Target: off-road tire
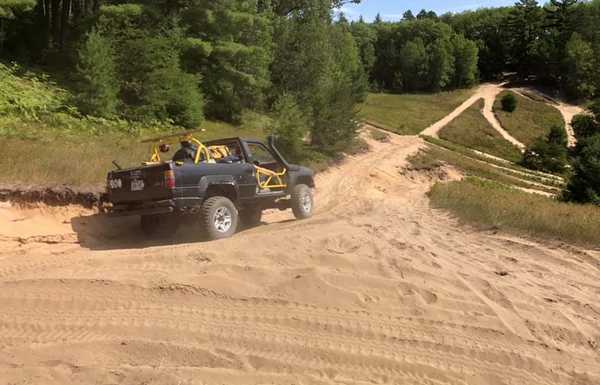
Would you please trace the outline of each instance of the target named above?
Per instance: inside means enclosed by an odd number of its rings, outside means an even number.
[[[157,214],[155,215],[145,215],[141,217],[140,224],[142,231],[147,237],[158,238],[169,238],[174,236],[178,231],[180,223],[180,218],[175,214]]]
[[[209,240],[215,240],[228,238],[234,235],[237,231],[239,218],[238,211],[232,201],[225,197],[219,196],[215,196],[204,201],[201,212],[201,224],[205,233]]]
[[[313,213],[314,205],[314,198],[311,190],[309,186],[303,184],[299,184],[294,187],[292,191],[291,198],[291,206],[295,217],[300,220],[305,219],[312,217]],[[307,199],[309,200],[307,203]]]
[[[261,224],[263,211],[261,208],[246,208],[241,210],[239,214],[239,220],[241,225],[245,228],[250,228],[255,227]]]

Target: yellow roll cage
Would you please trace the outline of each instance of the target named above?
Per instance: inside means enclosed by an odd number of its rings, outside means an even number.
[[[147,165],[161,163],[161,153],[160,149],[161,145],[166,144],[171,145],[176,139],[178,143],[185,142],[189,142],[197,145],[197,150],[194,159],[194,164],[199,164],[204,157],[204,162],[209,163],[219,159],[229,156],[229,151],[227,147],[218,145],[209,147],[205,146],[202,142],[193,135],[197,131],[192,131],[144,140],[142,143],[153,143],[151,153],[150,161],[145,163]],[[283,189],[288,187],[284,180],[288,170],[284,168],[282,172],[276,172],[256,165],[256,177],[258,185],[261,189]]]
[[[196,153],[194,159],[194,164],[199,164],[202,159],[202,155],[204,155],[204,162],[210,162],[213,158],[209,149],[202,142],[193,135],[194,132],[187,132],[183,133],[160,137],[142,141],[142,143],[153,143],[150,161],[146,164],[155,164],[161,162],[160,147],[164,144],[173,144],[174,140],[177,139],[179,143],[184,142],[189,142],[195,144],[197,147]]]

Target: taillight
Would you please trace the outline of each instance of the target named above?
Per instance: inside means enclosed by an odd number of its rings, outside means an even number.
[[[175,181],[175,174],[173,170],[166,170],[164,174],[165,186],[169,189],[174,189],[175,187],[176,182]]]

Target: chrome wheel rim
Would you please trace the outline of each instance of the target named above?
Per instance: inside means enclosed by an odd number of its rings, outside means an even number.
[[[310,195],[308,193],[303,196],[301,201],[301,205],[305,213],[307,213],[311,212],[312,208],[312,199]]]
[[[231,229],[232,225],[232,215],[230,210],[226,207],[221,207],[216,210],[214,217],[214,225],[216,230],[221,233],[226,233]]]

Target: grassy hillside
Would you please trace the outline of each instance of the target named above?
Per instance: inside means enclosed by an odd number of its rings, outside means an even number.
[[[359,117],[364,120],[372,122],[389,130],[404,135],[414,135],[419,133],[448,114],[470,97],[472,90],[458,90],[450,92],[444,92],[433,94],[393,94],[375,93],[369,94],[367,100],[361,107]]]
[[[462,220],[476,224],[488,226],[505,231],[539,237],[549,238],[569,242],[596,246],[600,245],[596,230],[600,227],[600,208],[592,205],[578,205],[560,202],[553,199],[508,188],[498,183],[471,178],[460,182],[454,182],[447,184],[436,184],[430,193],[431,202],[435,207],[447,209]]]
[[[529,99],[509,91],[505,91],[498,96],[494,105],[494,111],[502,125],[510,134],[518,140],[526,145],[531,144],[537,138],[548,134],[552,126],[556,125],[564,128],[564,121],[560,112],[556,109],[542,102]],[[501,98],[508,93],[512,93],[516,97],[518,102],[517,109],[511,113],[503,111],[501,105]]]
[[[484,103],[483,99],[481,99],[448,125],[443,128],[439,134],[440,138],[493,155],[509,160],[513,162],[518,162],[521,158],[521,151],[503,138],[489,123],[481,113]]]

